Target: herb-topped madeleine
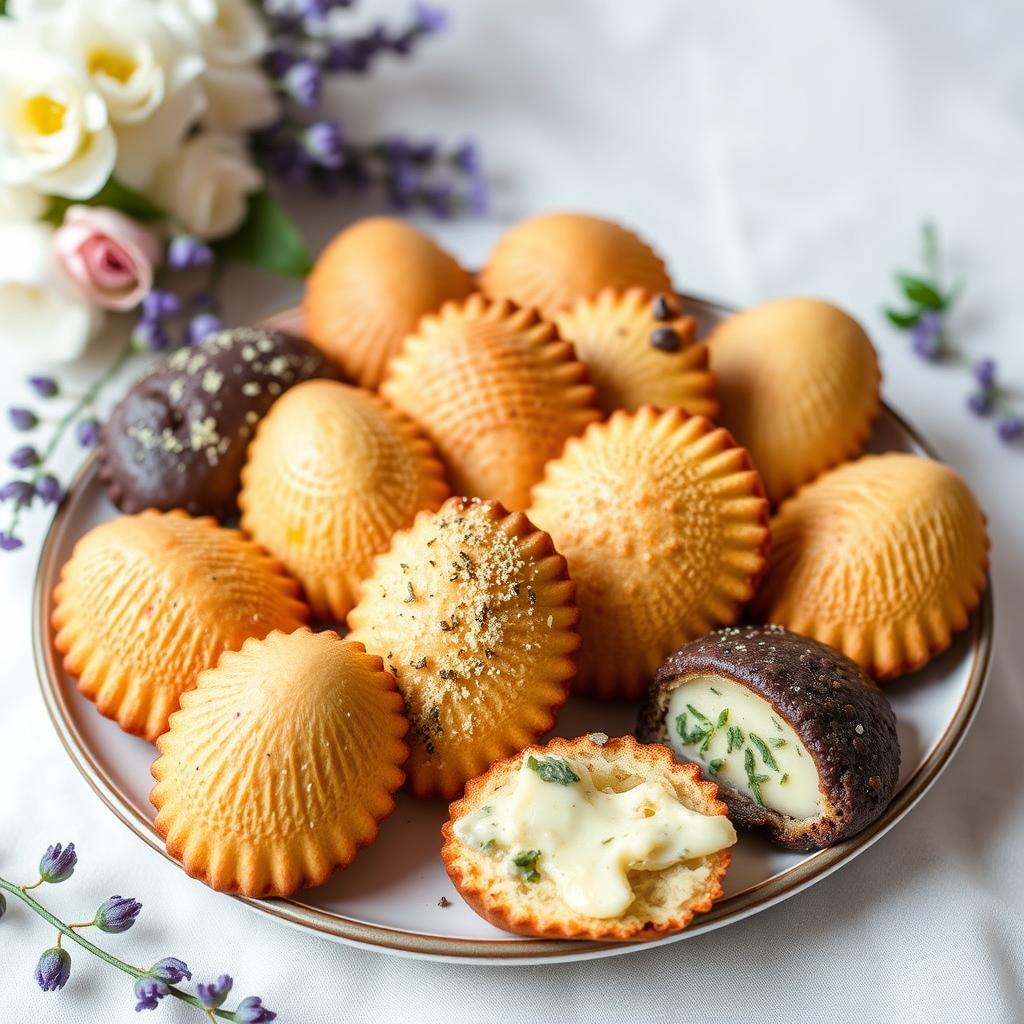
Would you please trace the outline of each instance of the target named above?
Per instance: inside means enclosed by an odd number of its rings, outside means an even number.
[[[609,414],[620,408],[631,412],[648,403],[662,409],[678,406],[690,413],[715,418],[718,408],[714,375],[708,369],[708,346],[696,343],[696,320],[681,310],[681,302],[669,293],[654,294],[636,287],[624,291],[606,288],[595,296],[582,298],[556,316],[555,322],[562,337],[573,343],[578,358],[585,364],[603,413]]]
[[[582,643],[576,689],[605,698],[638,698],[666,656],[683,643],[738,618],[743,604],[751,598],[764,567],[768,537],[768,505],[745,451],[736,446],[728,432],[700,416],[689,417],[680,407],[661,413],[647,405],[633,414],[620,411],[568,442],[562,456],[547,465],[543,481],[535,487],[529,517],[552,536],[557,548],[568,560],[580,607]]]
[[[494,761],[526,746],[550,728],[566,699],[579,641],[573,584],[569,580],[564,559],[556,553],[548,535],[536,529],[522,513],[508,513],[496,503],[453,497],[436,512],[421,512],[410,529],[395,534],[389,551],[377,558],[373,575],[364,583],[361,600],[349,615],[350,637],[384,659],[403,693],[412,727],[409,739],[412,750],[407,770],[414,795],[454,797],[465,783]]]
[[[828,847],[862,830],[879,816],[891,800],[898,779],[900,755],[893,712],[885,696],[854,662],[826,645],[773,626],[749,626],[723,629],[693,642],[671,655],[657,674],[639,718],[637,733],[642,740],[669,743],[680,757],[699,765],[717,784],[736,824],[763,830],[776,844],[795,851]]]
[[[609,220],[581,214],[556,212],[531,217],[511,228],[499,239],[481,275],[482,290],[493,298],[510,300],[519,306],[536,308],[549,319],[582,297],[594,295],[605,287],[619,288],[642,287],[655,293],[672,291],[672,284],[663,262],[647,244],[631,231]]]
[[[518,934],[555,938],[622,940],[654,939],[683,929],[697,912],[706,912],[723,893],[722,883],[737,836],[712,783],[702,781],[696,766],[675,764],[668,748],[596,734],[571,740],[556,739],[541,747],[533,747],[497,764],[467,785],[464,797],[452,804],[443,832],[442,860],[459,893],[476,912],[498,927]]]

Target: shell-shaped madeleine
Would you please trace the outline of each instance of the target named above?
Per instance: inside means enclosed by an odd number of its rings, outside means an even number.
[[[371,572],[373,557],[387,549],[393,532],[411,524],[419,509],[437,509],[448,494],[441,465],[430,444],[407,418],[391,409],[372,392],[331,381],[313,381],[295,387],[276,403],[259,427],[242,474],[243,488],[239,498],[243,529],[281,561],[302,586],[315,614],[342,620],[357,600],[360,582]]]
[[[690,417],[678,407],[661,413],[647,405],[633,415],[621,411],[567,443],[563,456],[548,465],[543,481],[536,487],[528,516],[549,534],[566,559],[577,590],[582,641],[576,689],[605,698],[638,696],[668,654],[686,642],[737,619],[744,603],[751,598],[764,567],[768,540],[768,505],[747,454],[726,432],[703,417]]]
[[[396,534],[389,552],[378,558],[374,574],[365,584],[363,598],[349,615],[350,638],[383,657],[405,698],[411,724],[408,774],[415,795],[454,797],[467,781],[496,760],[523,748],[550,728],[567,697],[579,640],[573,584],[569,580],[564,559],[554,551],[549,536],[535,529],[523,513],[507,513],[498,503],[452,498],[436,513],[420,513],[411,529]]]
[[[567,438],[582,431],[587,424],[599,418],[593,387],[586,382],[586,371],[567,342],[558,339],[553,326],[538,319],[535,312],[475,295],[461,304],[447,304],[438,315],[424,318],[417,333],[407,338],[400,354],[392,362],[381,394],[425,429],[445,462],[454,493],[496,500],[513,509],[526,508],[531,486],[539,480],[546,462],[559,454]]]
[[[773,546],[763,584],[753,605],[757,617],[836,647],[879,680],[914,671],[951,644],[953,633],[965,628],[985,586],[989,551],[985,518],[970,489],[952,469],[931,459],[903,453],[889,453],[878,456],[866,456],[827,472],[783,503],[772,521]]]
[[[586,365],[591,382],[595,386],[602,411],[607,414],[621,408],[631,412],[648,403],[663,409],[678,406],[690,413],[714,418],[718,410],[714,377],[708,370],[708,347],[696,344],[696,320],[679,312],[679,300],[668,294],[653,295],[641,288],[623,290],[605,289],[593,297],[583,298],[554,318],[561,336],[573,343],[578,358]]]
[[[54,645],[64,656],[65,671],[77,678],[80,691],[126,731],[153,741],[163,732],[183,693],[194,686],[199,672],[215,664],[223,651],[237,649],[247,638],[262,637],[274,629],[295,630],[307,620],[309,611],[297,597],[298,587],[277,562],[236,530],[221,528],[212,518],[191,518],[179,510],[166,513],[151,511],[102,522],[79,540],[54,592]]]
[[[428,236],[397,218],[377,217],[361,220],[339,234],[320,255],[308,280],[304,301],[305,324],[309,337],[353,382],[375,389],[383,377],[387,362],[398,350],[404,337],[414,330],[421,316],[439,308],[445,301],[463,298],[473,291],[472,277]]]
[[[672,284],[663,262],[649,246],[631,231],[611,221],[589,215],[556,212],[534,216],[513,227],[499,239],[481,275],[482,288],[491,297],[510,300],[520,306],[537,308],[549,319],[582,297],[591,296],[606,287],[619,288],[642,287],[654,292],[672,292]]]
[[[180,860],[187,872],[215,889],[253,897],[280,896],[323,883],[335,869],[350,864],[358,850],[376,839],[380,821],[394,810],[393,794],[405,779],[401,766],[409,751],[402,739],[409,727],[392,676],[358,644],[341,640],[336,633],[301,630],[288,634],[273,632],[262,641],[250,640],[239,651],[225,653],[216,667],[203,673],[196,688],[185,695],[167,733],[159,738],[151,801],[157,809],[155,824],[172,856]]]
[[[718,381],[719,421],[748,449],[771,501],[775,504],[826,469],[858,454],[864,447],[880,407],[880,374],[876,353],[866,333],[855,320],[831,304],[816,299],[792,298],[769,301],[735,315],[718,326],[709,339],[711,368]]]

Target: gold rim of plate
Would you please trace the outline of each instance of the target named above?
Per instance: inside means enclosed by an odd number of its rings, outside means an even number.
[[[658,942],[624,943],[505,938],[475,939],[439,936],[369,924],[315,907],[294,898],[255,899],[231,896],[259,912],[312,933],[385,952],[437,959],[484,962],[529,962],[577,959],[647,948],[733,923],[783,900],[830,874],[879,839],[908,813],[940,775],[960,745],[979,707],[991,656],[993,611],[990,582],[975,613],[970,671],[960,701],[944,731],[879,819],[859,834],[835,846],[809,855],[797,865],[715,903],[711,910],[699,916],[690,928]],[[72,516],[76,496],[97,470],[95,453],[86,459],[69,485],[68,498],[58,510],[44,538],[33,591],[32,640],[37,673],[47,711],[71,762],[109,810],[140,839],[174,863],[151,821],[139,813],[131,801],[94,757],[73,718],[61,682],[60,657],[54,649],[49,621],[49,582],[56,579],[61,566],[55,564],[60,540]],[[724,304],[687,295],[680,296],[699,320],[727,315],[733,310]],[[928,442],[902,417],[883,402],[883,410],[929,457],[939,458]],[[288,310],[268,318],[280,324],[295,322],[297,311]]]

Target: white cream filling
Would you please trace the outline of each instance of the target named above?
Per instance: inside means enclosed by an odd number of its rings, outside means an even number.
[[[763,805],[795,819],[806,820],[821,817],[822,799],[817,768],[811,756],[793,728],[779,717],[770,703],[743,686],[717,676],[699,676],[685,682],[674,690],[669,702],[666,723],[671,744],[678,753],[704,764],[709,776],[727,784]]]
[[[682,861],[707,855],[734,845],[737,833],[725,815],[707,816],[684,807],[669,784],[655,779],[621,793],[598,789],[585,767],[556,757],[527,757],[510,783],[494,794],[489,804],[457,820],[453,829],[462,842],[501,856],[509,873],[531,883],[546,877],[554,882],[562,899],[573,911],[599,918],[617,917],[626,911],[634,899],[628,876],[630,870],[660,871]],[[552,774],[566,781],[551,781]]]

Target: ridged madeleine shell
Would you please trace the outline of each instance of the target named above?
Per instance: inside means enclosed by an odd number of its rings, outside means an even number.
[[[549,536],[535,529],[522,513],[508,513],[497,503],[451,498],[437,513],[421,513],[410,530],[398,533],[365,586],[363,598],[349,616],[350,638],[383,657],[405,698],[411,723],[409,773],[411,790],[418,796],[456,796],[466,781],[495,761],[534,741],[554,724],[556,713],[567,698],[579,636],[575,629],[578,616],[564,559],[554,551]]]
[[[429,237],[400,219],[378,216],[359,221],[336,236],[319,257],[308,280],[304,302],[305,327],[311,340],[355,383],[375,389],[383,378],[387,362],[398,350],[405,336],[414,330],[421,316],[439,308],[445,301],[463,298],[474,289],[470,275]]]
[[[749,451],[771,501],[777,503],[824,470],[862,452],[880,407],[880,373],[875,350],[860,324],[837,307],[817,299],[789,298],[769,301],[735,315],[716,327],[709,340],[711,368],[717,378],[720,407],[719,419]]]
[[[624,290],[604,289],[595,296],[583,298],[554,318],[561,336],[574,344],[577,357],[586,365],[591,382],[595,386],[602,411],[607,415],[618,409],[633,411],[646,403],[663,409],[678,406],[690,413],[715,418],[718,408],[714,376],[708,370],[708,347],[696,344],[696,319],[679,313],[679,301],[670,295],[654,295],[640,288]],[[659,316],[663,304],[667,315]]]
[[[239,497],[243,529],[282,562],[302,586],[316,615],[343,620],[358,598],[359,585],[371,571],[374,556],[386,550],[395,531],[411,524],[419,509],[437,509],[448,494],[441,465],[430,444],[407,418],[391,409],[372,392],[331,381],[314,381],[296,386],[276,403],[259,427],[242,474],[243,489]]]
[[[298,587],[277,562],[235,530],[220,527],[212,518],[192,519],[182,511],[149,512],[120,517],[98,525],[79,540],[55,590],[53,620],[55,646],[64,656],[65,671],[77,678],[80,691],[126,731],[153,741],[164,731],[182,693],[194,686],[199,672],[215,664],[223,651],[239,648],[247,638],[264,636],[273,629],[294,630],[307,620],[309,611],[297,597]]]
[[[550,534],[558,550],[564,554],[577,589],[582,643],[575,689],[605,698],[638,696],[668,653],[718,626],[734,623],[753,593],[764,567],[768,540],[768,505],[747,454],[726,431],[702,417],[690,417],[678,407],[662,413],[647,405],[634,414],[619,412],[568,443],[562,457],[549,463],[543,480],[535,489],[529,517]]]
[[[393,793],[405,780],[401,766],[409,751],[402,739],[408,727],[392,677],[382,668],[381,660],[332,632],[314,633],[304,628],[290,634],[275,632],[261,641],[249,640],[238,652],[226,652],[216,667],[203,673],[195,690],[186,694],[168,732],[158,740],[160,755],[151,767],[156,784],[150,795],[157,812],[155,823],[171,855],[180,860],[186,871],[215,889],[253,897],[284,896],[304,887],[319,885],[377,837],[380,821],[394,810]]]
[[[985,518],[970,489],[952,469],[931,459],[904,453],[865,456],[826,473],[783,503],[772,522],[773,548],[763,583],[753,607],[758,617],[836,647],[878,679],[892,678],[917,669],[951,644],[953,634],[965,628],[985,586],[989,551]]]
[[[381,390],[384,397],[422,426],[436,445],[447,467],[454,493],[497,500],[513,510],[526,508],[531,486],[540,478],[545,462],[559,454],[567,438],[582,431],[587,424],[599,418],[594,390],[586,381],[586,371],[568,342],[558,340],[554,327],[538,319],[535,313],[476,295],[462,303],[446,305],[438,315],[425,317],[393,362]]]
[[[499,239],[481,275],[481,287],[492,298],[510,300],[520,306],[537,308],[548,319],[580,298],[594,295],[605,287],[620,288],[641,287],[655,293],[672,291],[672,285],[664,264],[654,251],[634,233],[614,222],[589,215],[557,212],[531,217],[510,229]]]

